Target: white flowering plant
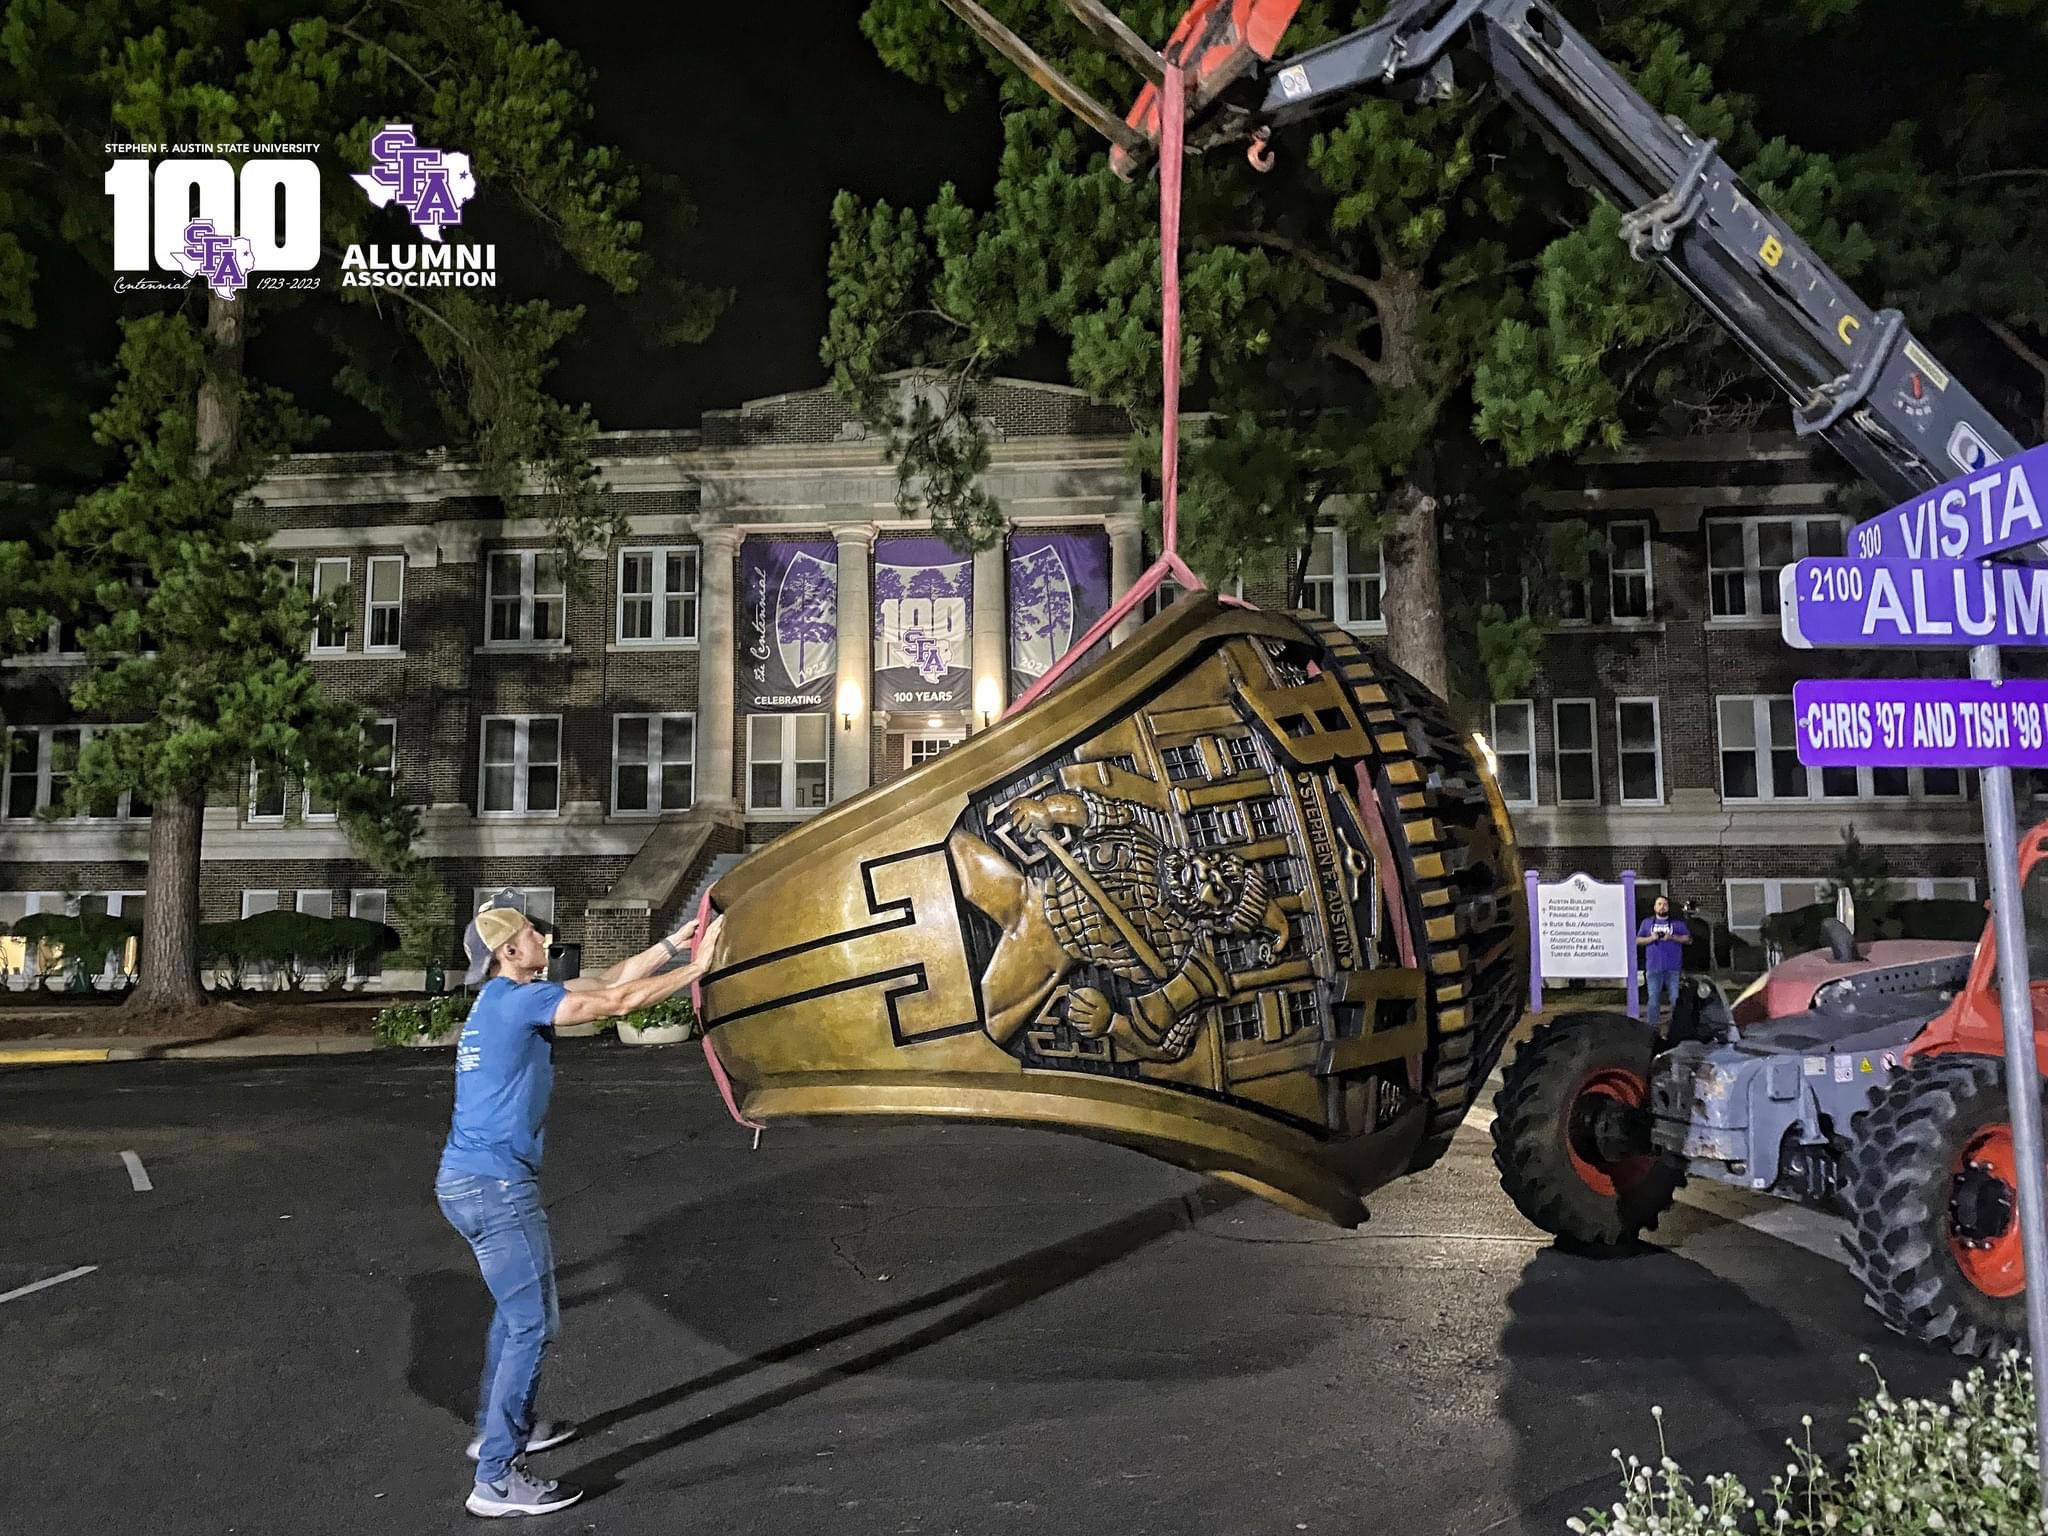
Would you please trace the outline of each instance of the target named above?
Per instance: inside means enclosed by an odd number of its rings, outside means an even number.
[[[1696,1484],[1667,1452],[1661,1408],[1653,1408],[1660,1446],[1655,1466],[1614,1451],[1622,1476],[1621,1497],[1606,1510],[1592,1510],[1565,1523],[1574,1536],[1714,1536],[1743,1532],[1807,1536],[1834,1532],[1846,1536],[2038,1536],[2042,1529],[2033,1380],[2024,1359],[2010,1354],[1953,1382],[1946,1399],[1894,1398],[1881,1376],[1851,1422],[1861,1432],[1835,1467],[1813,1451],[1811,1417],[1803,1418],[1804,1442],[1787,1441],[1792,1458],[1759,1496],[1731,1474],[1713,1475]]]

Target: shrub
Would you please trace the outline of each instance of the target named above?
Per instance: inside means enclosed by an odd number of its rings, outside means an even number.
[[[1759,1497],[1730,1474],[1712,1475],[1696,1486],[1664,1449],[1661,1408],[1651,1410],[1658,1421],[1659,1457],[1654,1467],[1614,1452],[1622,1473],[1622,1495],[1610,1508],[1567,1521],[1569,1531],[1614,1536],[1697,1536],[1745,1530],[1803,1536],[1838,1533],[1842,1536],[2038,1536],[2041,1518],[2032,1376],[2022,1357],[2011,1354],[1952,1383],[1946,1401],[1892,1397],[1880,1376],[1875,1396],[1861,1403],[1852,1423],[1862,1432],[1833,1469],[1811,1449],[1811,1418],[1805,1419],[1805,1445],[1787,1441],[1794,1458]]]
[[[257,967],[274,969],[295,989],[308,970],[320,970],[329,986],[340,986],[351,964],[391,950],[397,944],[397,935],[389,926],[351,917],[321,917],[278,908],[233,921],[200,925],[199,954],[214,970],[221,985],[238,990],[250,969]]]
[[[24,940],[32,951],[46,944],[62,950],[62,963],[44,972],[43,983],[46,987],[57,977],[83,971],[98,972],[106,957],[140,934],[140,921],[132,917],[113,916],[87,909],[75,915],[58,912],[37,912],[20,918],[6,931]]]
[[[1898,900],[1881,919],[1872,920],[1859,908],[1857,930],[1859,940],[1907,938],[1972,942],[1980,937],[1989,915],[1979,902],[1952,899]],[[1766,943],[1779,945],[1787,956],[1827,946],[1821,924],[1835,915],[1833,903],[1818,903],[1773,914],[1765,919],[1761,934]]]
[[[644,1030],[681,1024],[688,1027],[688,1038],[694,1038],[698,1032],[696,1026],[697,1018],[690,998],[686,991],[620,1017],[616,1023]]]
[[[389,1045],[404,1045],[416,1040],[442,1040],[457,1031],[467,1016],[473,1000],[468,993],[449,993],[423,1002],[400,1002],[389,1005],[380,1011],[373,1022],[372,1031],[376,1038]]]

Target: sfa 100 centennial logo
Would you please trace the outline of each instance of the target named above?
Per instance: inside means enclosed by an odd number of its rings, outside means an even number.
[[[477,183],[467,154],[420,145],[411,124],[388,124],[371,138],[369,172],[351,176],[377,209],[395,205],[403,209],[425,244],[351,245],[343,257],[344,286],[426,287],[433,286],[496,286],[496,245],[472,245],[444,242],[443,229],[461,224],[464,205],[476,197]]]
[[[311,273],[319,261],[320,185],[317,163],[300,152],[319,149],[317,144],[108,144],[105,149],[116,156],[102,183],[113,204],[115,291],[182,290],[197,276],[215,296],[232,302],[246,288],[317,288],[318,277],[286,275]],[[128,274],[179,273],[176,280]],[[152,167],[148,155],[171,155]],[[238,169],[230,156],[247,157]]]

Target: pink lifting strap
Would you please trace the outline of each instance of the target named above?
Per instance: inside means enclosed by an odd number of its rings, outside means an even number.
[[[1189,591],[1203,590],[1204,584],[1177,554],[1177,481],[1181,333],[1179,248],[1184,149],[1185,82],[1181,66],[1167,63],[1160,91],[1160,235],[1161,239],[1163,408],[1161,469],[1163,553],[1101,617],[1061,657],[1003,712],[1005,718],[1033,704],[1169,576]]]

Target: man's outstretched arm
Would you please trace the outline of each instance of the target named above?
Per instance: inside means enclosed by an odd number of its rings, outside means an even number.
[[[716,917],[704,932],[689,963],[669,971],[619,982],[568,991],[558,1004],[551,1022],[556,1025],[580,1024],[627,1014],[674,996],[712,968],[724,920]],[[621,965],[633,965],[650,953],[666,960],[666,951],[659,945]]]
[[[639,980],[652,975],[672,958],[669,945],[680,947],[689,941],[696,931],[696,920],[692,919],[662,941],[591,976],[574,978],[563,984],[569,992],[587,992]]]

